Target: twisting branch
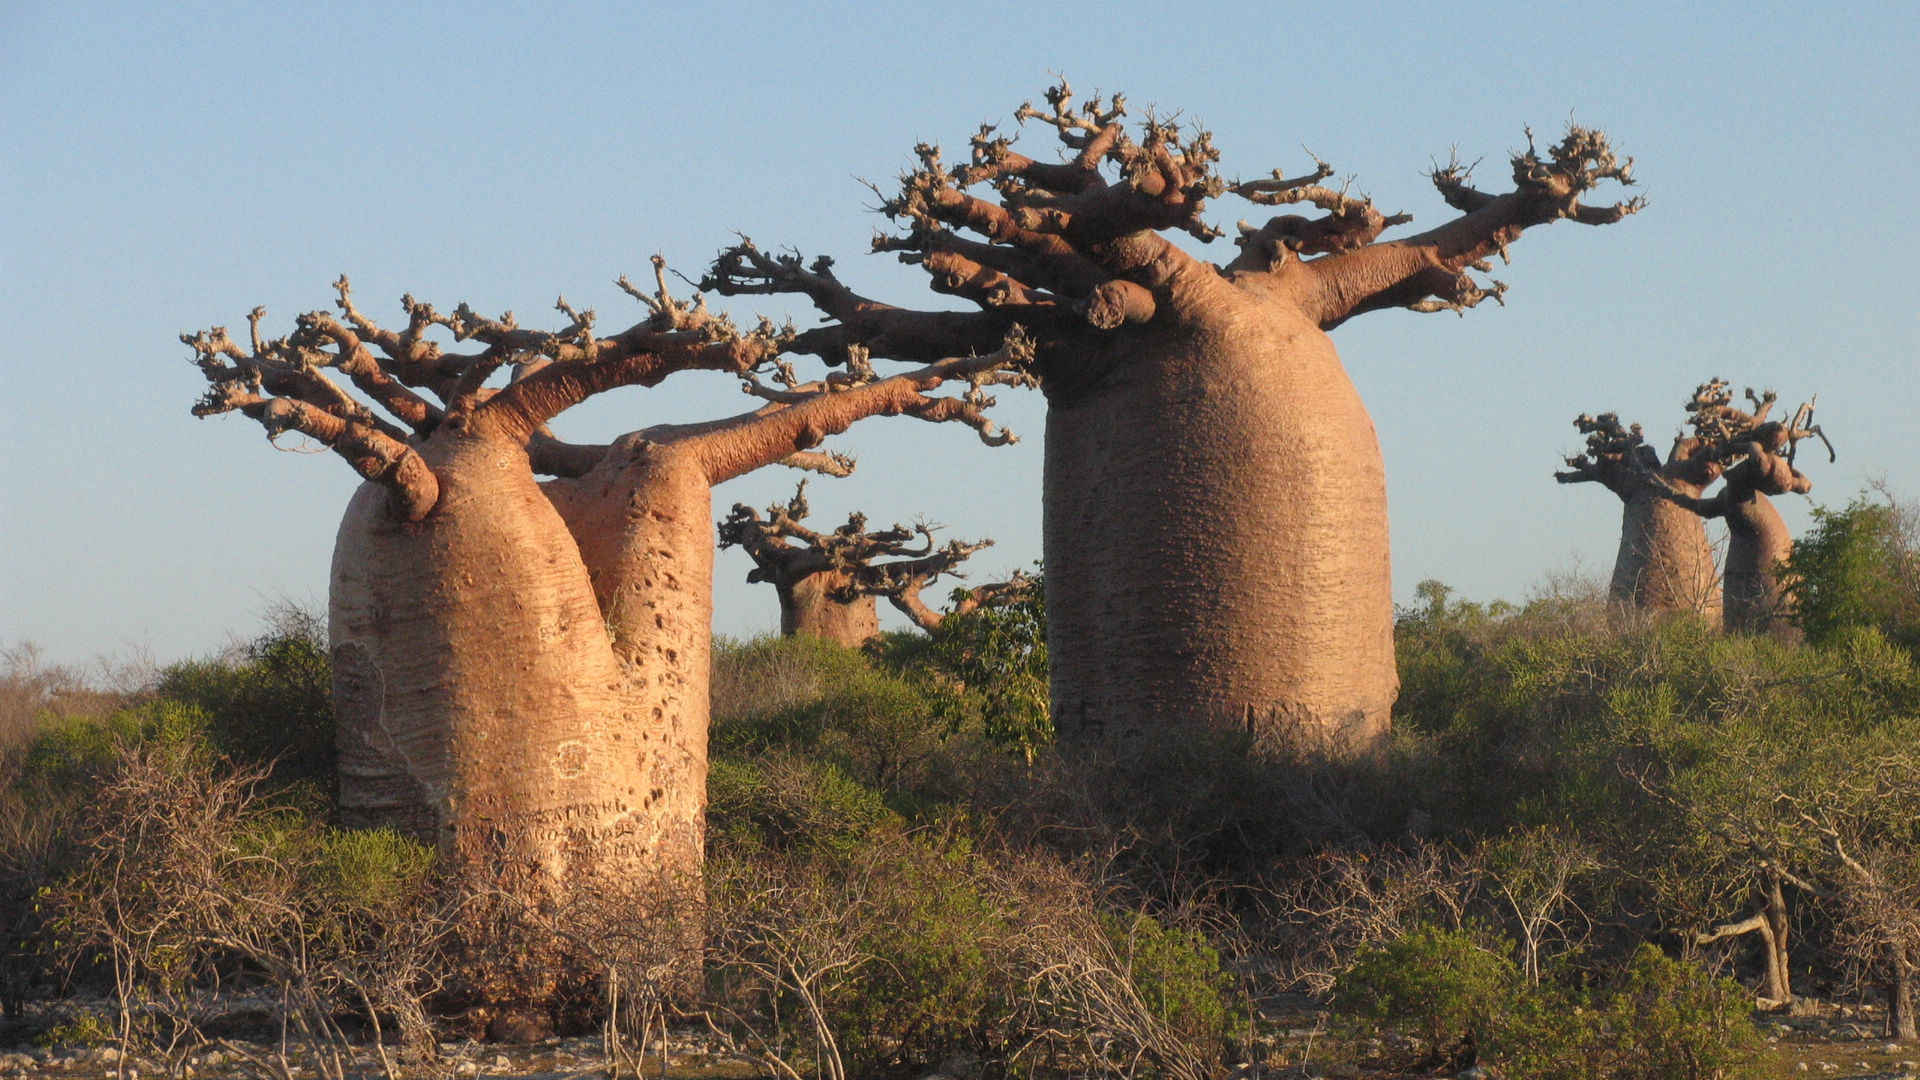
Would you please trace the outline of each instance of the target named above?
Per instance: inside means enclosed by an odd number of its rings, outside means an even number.
[[[1589,206],[1582,199],[1604,181],[1632,185],[1632,159],[1619,160],[1604,133],[1576,125],[1542,157],[1529,129],[1527,150],[1511,157],[1514,190],[1494,196],[1469,185],[1471,168],[1454,159],[1430,174],[1438,192],[1462,216],[1419,235],[1331,255],[1309,263],[1326,290],[1320,324],[1328,328],[1362,312],[1397,306],[1423,311],[1456,310],[1504,290],[1478,286],[1466,271],[1486,268],[1485,261],[1495,254],[1506,260],[1509,245],[1526,229],[1564,219],[1587,225],[1612,224],[1644,208],[1645,200],[1637,197],[1603,207]]]
[[[994,422],[987,413],[995,401],[985,390],[988,386],[1031,383],[1032,341],[1016,327],[995,351],[982,355],[951,357],[885,378],[876,377],[858,349],[851,358],[852,370],[806,384],[784,374],[785,388],[768,387],[749,373],[743,375],[743,388],[768,404],[735,417],[693,425],[662,425],[637,433],[650,442],[675,444],[697,458],[714,484],[813,448],[861,419],[875,415],[908,416],[928,422],[957,422],[972,428],[986,445],[997,446],[1017,442],[1017,437]],[[932,393],[947,383],[962,383],[967,389],[956,395]]]
[[[1506,284],[1475,278],[1527,228],[1564,218],[1592,226],[1620,220],[1645,206],[1639,198],[1604,206],[1586,204],[1601,183],[1632,184],[1632,162],[1616,157],[1604,134],[1577,126],[1552,147],[1528,146],[1512,157],[1514,189],[1501,195],[1476,190],[1458,160],[1433,170],[1433,182],[1461,217],[1414,237],[1384,243],[1382,233],[1412,220],[1408,214],[1382,212],[1316,156],[1311,170],[1229,183],[1215,171],[1220,155],[1206,129],[1150,112],[1130,130],[1123,96],[1081,102],[1063,79],[1047,91],[1045,105],[1022,104],[1014,118],[1048,127],[1064,149],[1065,160],[1048,163],[1015,148],[1016,138],[987,123],[970,137],[966,162],[950,166],[938,145],[922,142],[894,192],[874,191],[899,232],[877,237],[871,246],[927,271],[935,291],[965,298],[979,309],[963,313],[906,310],[864,297],[837,280],[830,260],[766,254],[746,240],[722,252],[701,286],[727,295],[787,293],[807,296],[829,324],[798,333],[791,348],[838,363],[851,345],[864,345],[879,359],[923,361],[981,349],[1016,322],[1035,335],[1043,370],[1057,370],[1067,394],[1089,378],[1085,358],[1101,348],[1104,335],[1194,314],[1222,296],[1207,280],[1265,274],[1288,279],[1283,294],[1326,329],[1362,312],[1389,307],[1462,313],[1486,300],[1503,301]],[[1223,268],[1200,262],[1161,235],[1178,229],[1205,241],[1224,234],[1203,216],[1207,201],[1231,193],[1262,206],[1312,208],[1317,214],[1288,214],[1239,228],[1240,254]]]
[[[1757,394],[1749,387],[1744,393],[1754,408],[1749,413],[1732,406],[1733,395],[1726,381],[1715,377],[1697,387],[1687,406],[1690,423],[1709,457],[1727,466],[1728,490],[1721,494],[1734,499],[1755,491],[1771,495],[1810,491],[1811,482],[1794,467],[1797,442],[1817,435],[1828,448],[1831,460],[1837,457],[1823,429],[1811,423],[1815,399],[1808,399],[1785,422],[1767,419],[1778,397],[1771,389]]]
[[[195,362],[210,385],[192,412],[201,417],[237,411],[261,423],[270,440],[290,430],[307,435],[342,457],[361,477],[385,485],[394,496],[396,512],[405,520],[420,520],[438,498],[438,480],[408,444],[407,434],[379,418],[319,372],[324,360],[321,351],[287,339],[265,340],[257,329],[265,312],[258,308],[251,314],[253,353],[242,351],[221,327],[179,337],[195,351]]]
[[[875,355],[891,359],[930,361],[964,350],[992,350],[1015,323],[1012,306],[975,313],[925,312],[892,307],[856,294],[832,277],[832,260],[822,256],[807,266],[798,254],[770,256],[743,236],[740,242],[722,251],[698,287],[724,295],[804,294],[834,324],[797,333],[785,343],[787,350],[818,356],[830,363],[843,363],[851,346],[865,346]]]
[[[463,425],[525,447],[541,472],[579,476],[604,456],[605,447],[575,447],[553,438],[545,426],[552,417],[589,396],[617,386],[656,384],[674,371],[711,368],[746,375],[775,357],[789,333],[765,321],[745,333],[696,299],[677,301],[667,287],[664,260],[654,257],[657,290],[647,295],[623,277],[620,286],[647,306],[646,320],[608,338],[595,336],[595,312],[557,300],[567,324],[554,332],[521,328],[510,311],[496,318],[479,315],[463,302],[448,316],[409,296],[402,300],[409,320],[405,331],[386,330],[357,307],[344,274],[333,283],[341,316],[318,310],[299,315],[292,335],[271,340],[261,332],[264,308],[249,313],[250,349],[237,344],[222,326],[182,336],[210,387],[193,411],[201,416],[237,411],[262,423],[272,437],[290,430],[304,433],[346,458],[359,474],[392,489],[400,516],[418,521],[437,501],[438,480],[411,447],[457,416]],[[487,346],[479,353],[450,355],[425,336],[436,327]],[[407,427],[389,422],[325,373],[333,369]],[[490,375],[511,363],[516,375],[504,389],[486,388]],[[445,404],[429,402],[414,387],[426,387]]]

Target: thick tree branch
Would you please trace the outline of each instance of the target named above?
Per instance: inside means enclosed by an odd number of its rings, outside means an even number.
[[[723,421],[681,428],[659,427],[643,434],[651,440],[681,444],[701,460],[712,483],[716,484],[816,446],[825,438],[843,431],[862,418],[878,415],[904,415],[931,422],[959,422],[973,428],[989,446],[1016,441],[1012,433],[1000,429],[985,413],[993,402],[984,389],[1004,370],[1020,370],[1031,362],[1032,343],[1022,335],[1013,334],[995,351],[986,355],[950,358],[892,376],[837,388],[821,383],[793,398]],[[947,382],[965,382],[969,388],[958,397],[929,393]]]
[[[648,306],[648,319],[618,334],[600,339],[593,336],[594,312],[577,310],[561,298],[555,306],[571,320],[566,328],[546,335],[508,327],[496,337],[493,355],[535,354],[546,362],[527,366],[523,375],[477,404],[467,404],[478,423],[494,425],[515,441],[525,441],[555,416],[592,396],[621,386],[655,386],[672,373],[688,370],[728,371],[743,375],[775,358],[789,334],[765,321],[744,334],[728,318],[709,312],[702,297],[690,302],[675,301],[666,283],[664,259],[653,257],[657,289],[649,296],[623,276],[618,282],[624,291]],[[479,383],[463,378],[463,403],[474,400]]]
[[[1574,419],[1574,426],[1587,437],[1586,449],[1581,455],[1564,458],[1570,470],[1554,473],[1558,483],[1599,482],[1624,499],[1629,497],[1659,465],[1657,454],[1645,445],[1641,425],[1623,426],[1617,414],[1609,412],[1598,415],[1582,414]]]
[[[1464,215],[1422,234],[1315,259],[1305,265],[1319,278],[1323,298],[1318,313],[1321,326],[1329,328],[1356,314],[1386,306],[1408,306],[1420,310],[1458,310],[1499,292],[1474,285],[1464,274],[1496,253],[1505,259],[1508,246],[1527,228],[1563,219],[1591,225],[1610,224],[1642,209],[1645,201],[1637,198],[1602,208],[1589,207],[1581,201],[1596,185],[1609,180],[1631,185],[1631,160],[1619,161],[1603,133],[1575,125],[1543,158],[1529,138],[1528,150],[1512,157],[1514,190],[1494,196],[1468,186],[1468,170],[1455,162],[1434,172],[1433,181],[1445,200]]]
[[[285,397],[265,397],[249,392],[241,383],[231,381],[214,385],[193,412],[201,417],[235,410],[261,423],[271,441],[287,431],[296,431],[320,442],[349,463],[358,474],[389,489],[396,515],[407,521],[420,521],[432,508],[438,497],[438,477],[405,442],[362,422],[348,420],[302,400]]]
[[[865,346],[874,356],[887,359],[928,362],[963,352],[993,351],[1018,320],[1014,306],[971,312],[914,311],[883,304],[855,294],[831,275],[831,260],[821,257],[808,268],[797,255],[768,256],[744,237],[740,243],[721,252],[699,286],[723,295],[802,294],[834,324],[797,333],[786,346],[789,351],[818,356],[830,363],[844,363],[850,346]]]

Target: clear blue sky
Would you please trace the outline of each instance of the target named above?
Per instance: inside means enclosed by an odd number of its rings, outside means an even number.
[[[544,320],[557,293],[621,326],[636,312],[612,283],[659,251],[694,276],[737,229],[764,243],[833,254],[854,286],[900,303],[928,303],[918,278],[865,248],[878,219],[860,177],[887,183],[923,138],[960,150],[974,127],[1040,95],[1052,72],[1202,121],[1215,132],[1229,177],[1307,166],[1306,146],[1420,228],[1448,214],[1421,174],[1456,145],[1491,187],[1528,124],[1549,138],[1571,117],[1606,129],[1637,162],[1648,211],[1614,228],[1533,230],[1514,248],[1508,305],[1455,316],[1375,313],[1334,333],[1375,419],[1389,473],[1397,596],[1436,576],[1475,598],[1521,598],[1552,572],[1611,568],[1619,509],[1607,492],[1551,482],[1579,411],[1616,409],[1665,441],[1693,384],[1713,374],[1819,400],[1842,460],[1810,465],[1817,500],[1839,505],[1874,477],[1920,495],[1920,310],[1907,257],[1920,249],[1920,10],[1909,1],[1814,4],[1394,5],[901,4],[503,5],[52,4],[18,0],[0,7],[0,298],[6,327],[0,403],[0,644],[33,639],[63,662],[139,647],[163,661],[209,651],[252,628],[270,600],[322,603],[334,526],[356,478],[333,456],[274,452],[251,421],[189,417],[200,380],[175,336],[268,306],[277,333],[300,311],[330,304],[333,277],[348,272],[366,311],[394,319],[400,293]],[[863,462],[854,479],[811,485],[822,522],[861,506],[876,520],[927,518],[1001,543],[975,561],[987,573],[1038,557],[1041,409],[1036,395],[1006,393],[1000,413],[1027,441],[1002,451],[910,421],[869,421],[844,442]],[[722,379],[687,377],[650,392],[627,391],[563,419],[562,434],[600,438],[649,423],[736,411],[744,400]],[[735,551],[718,561],[716,629],[737,635],[772,629],[776,603]],[[715,509],[785,495],[793,479],[773,469],[719,489]],[[1222,226],[1259,212],[1228,198],[1213,209]],[[1810,500],[1791,498],[1789,520],[1804,525]]]

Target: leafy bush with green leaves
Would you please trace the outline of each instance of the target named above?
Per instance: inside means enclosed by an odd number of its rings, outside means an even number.
[[[713,845],[774,851],[812,850],[845,854],[872,838],[880,829],[902,825],[902,818],[888,807],[883,794],[852,779],[835,762],[814,760],[780,747],[749,756],[716,757],[710,764],[708,783],[708,826]]]
[[[275,787],[304,783],[330,799],[334,784],[334,729],[331,702],[331,667],[323,622],[316,616],[288,608],[274,612],[265,633],[248,643],[237,658],[184,661],[163,670],[156,691],[162,698],[198,708],[207,718],[206,737],[215,750],[237,761],[269,764]]]
[[[1873,627],[1908,651],[1920,649],[1920,523],[1912,507],[1861,495],[1839,510],[1815,507],[1813,527],[1796,542],[1789,563],[1793,621],[1813,644],[1829,644],[1848,628]]]
[[[1714,977],[1693,963],[1669,958],[1653,945],[1641,945],[1603,991],[1585,990],[1571,970],[1538,984],[1524,984],[1504,955],[1506,942],[1488,944],[1470,932],[1421,927],[1387,945],[1364,950],[1337,985],[1332,1005],[1348,1027],[1357,1031],[1394,1031],[1418,1037],[1432,1062],[1457,1066],[1478,1057],[1532,1080],[1727,1080],[1754,1075],[1757,1032],[1750,1018],[1752,996],[1730,980]]]
[[[1037,587],[1027,596],[1011,604],[984,608],[945,619],[930,637],[927,658],[933,665],[982,697],[984,734],[994,744],[1021,755],[1028,763],[1055,739],[1049,704],[1049,662],[1046,641],[1046,610],[1043,590]]]
[[[1396,1031],[1420,1039],[1431,1064],[1472,1064],[1480,1048],[1488,1044],[1518,985],[1517,974],[1503,947],[1491,948],[1467,931],[1428,926],[1418,927],[1393,942],[1363,949],[1336,982],[1332,1002],[1335,1013],[1356,1027]]]
[[[1622,1059],[1612,1074],[1620,1080],[1704,1080],[1756,1075],[1753,1059],[1759,1036],[1750,1018],[1753,997],[1730,980],[1711,976],[1697,965],[1669,958],[1653,945],[1642,945],[1634,954],[1623,979],[1607,1008],[1607,1020]]]
[[[763,701],[750,696],[715,704],[711,742],[714,757],[747,757],[776,748],[787,748],[835,765],[858,783],[901,798],[938,780],[944,749],[959,731],[965,713],[952,691],[927,678],[916,678],[879,667],[864,654],[806,634],[790,638],[768,638],[723,647],[716,657],[717,679],[729,682],[752,679],[755,672],[779,672],[782,684]]]
[[[1235,980],[1223,967],[1219,951],[1198,931],[1166,925],[1149,913],[1135,912],[1109,914],[1105,921],[1117,953],[1126,958],[1126,970],[1146,1007],[1180,1037],[1198,1045],[1218,1047],[1245,1018],[1235,996]]]

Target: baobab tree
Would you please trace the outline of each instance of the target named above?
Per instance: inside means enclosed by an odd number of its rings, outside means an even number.
[[[1573,423],[1588,438],[1584,453],[1564,459],[1568,468],[1553,475],[1560,484],[1596,482],[1615,494],[1623,504],[1621,535],[1608,595],[1614,603],[1648,611],[1695,611],[1718,621],[1721,605],[1719,570],[1700,517],[1662,497],[1663,488],[1697,497],[1721,474],[1721,464],[1702,452],[1700,438],[1677,436],[1664,463],[1644,438],[1640,424],[1623,427],[1617,413],[1581,414]]]
[[[879,634],[876,597],[884,597],[923,630],[934,631],[947,616],[1018,599],[1036,584],[1024,574],[964,591],[945,614],[928,606],[920,594],[944,576],[963,577],[955,568],[992,540],[935,542],[936,527],[923,523],[869,531],[865,514],[854,512],[843,526],[822,533],[802,523],[810,512],[803,480],[790,501],[768,507],[764,518],[752,507],[738,503],[718,527],[721,548],[739,546],[756,563],[747,580],[772,583],[779,594],[782,635],[808,634],[853,647]]]
[[[1813,402],[1802,404],[1788,422],[1767,420],[1778,396],[1772,391],[1745,391],[1752,411],[1735,408],[1729,384],[1717,378],[1700,385],[1686,407],[1705,456],[1722,464],[1724,485],[1711,499],[1664,483],[1662,497],[1702,517],[1725,519],[1728,529],[1724,592],[1724,625],[1729,632],[1791,634],[1782,566],[1792,551],[1792,536],[1769,496],[1809,492],[1812,482],[1794,466],[1797,442],[1816,435],[1826,442],[1825,434],[1812,422]]]
[[[404,298],[405,328],[383,328],[356,307],[344,276],[336,284],[338,313],[307,312],[287,338],[263,337],[264,309],[254,309],[246,346],[220,328],[184,336],[210,385],[195,414],[241,413],[261,423],[271,439],[294,431],[341,455],[366,481],[351,499],[337,536],[329,595],[343,817],[350,825],[390,824],[435,844],[462,877],[530,901],[610,883],[671,879],[697,885],[704,835],[712,555],[710,487],[773,462],[833,467],[811,448],[860,419],[884,414],[969,424],[991,445],[1011,440],[986,417],[984,387],[1026,354],[1018,337],[982,355],[947,358],[883,379],[859,365],[830,379],[803,383],[779,356],[788,334],[766,322],[744,331],[697,300],[674,300],[657,256],[653,292],[619,281],[648,311],[641,323],[609,336],[596,335],[594,313],[558,302],[568,324],[553,332]],[[762,402],[755,410],[709,422],[648,427],[599,446],[561,442],[546,425],[567,408],[617,386],[652,386],[689,369],[729,373]],[[968,386],[958,396],[933,393],[949,381]],[[432,340],[445,330],[455,349]]]
[[[1631,162],[1618,160],[1601,132],[1576,127],[1544,153],[1532,145],[1512,158],[1512,191],[1481,192],[1457,162],[1435,169],[1431,180],[1459,216],[1429,231],[1383,241],[1383,231],[1411,220],[1325,182],[1334,171],[1322,161],[1305,175],[1230,182],[1217,174],[1213,136],[1151,113],[1133,136],[1120,95],[1077,105],[1065,81],[1014,115],[1051,129],[1065,149],[1063,162],[1029,158],[989,124],[973,137],[968,161],[950,168],[931,144],[880,209],[901,228],[872,245],[928,272],[933,290],[970,302],[975,310],[939,311],[898,308],[858,294],[837,278],[831,259],[769,254],[745,240],[721,253],[704,284],[724,294],[802,293],[828,320],[797,335],[792,348],[836,362],[853,345],[890,360],[913,361],[993,346],[1010,325],[1024,326],[1037,342],[1032,368],[1048,401],[1043,504],[1053,711],[1062,734],[1123,736],[1202,725],[1305,732],[1358,749],[1385,732],[1396,690],[1383,461],[1370,420],[1325,332],[1360,314],[1388,308],[1463,312],[1506,288],[1473,278],[1530,227],[1564,219],[1595,226],[1616,222],[1641,208],[1638,200],[1603,206],[1583,202],[1602,181],[1631,182]],[[1237,258],[1217,266],[1176,247],[1169,232],[1206,242],[1224,234],[1203,219],[1207,200],[1230,193],[1257,205],[1317,208],[1239,227]]]

